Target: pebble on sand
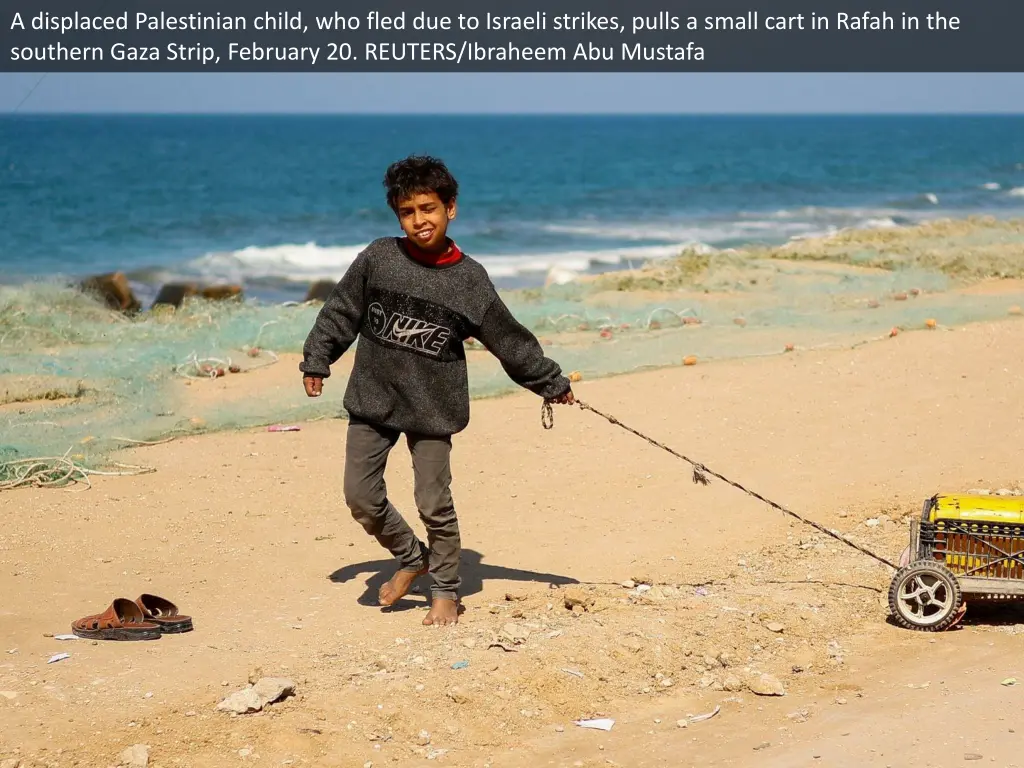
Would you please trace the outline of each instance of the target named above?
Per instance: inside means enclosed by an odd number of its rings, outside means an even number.
[[[150,746],[137,744],[124,750],[120,757],[120,765],[126,768],[147,768],[149,761],[149,756]]]
[[[284,678],[261,678],[258,682],[251,686],[236,692],[223,699],[217,706],[218,710],[240,715],[261,711],[265,706],[275,703],[295,693],[295,682]]]
[[[723,690],[727,692],[740,692],[743,688],[742,683],[739,678],[734,675],[727,675],[722,682]]]
[[[759,696],[785,696],[785,689],[783,683],[777,678],[769,674],[763,674],[759,675],[752,675],[746,683],[751,692]]]
[[[448,696],[455,704],[467,704],[470,700],[469,696],[459,688],[454,688],[449,691]]]

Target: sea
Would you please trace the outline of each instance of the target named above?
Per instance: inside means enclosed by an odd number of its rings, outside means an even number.
[[[413,153],[442,157],[460,182],[459,215],[450,232],[462,248],[484,264],[499,288],[533,286],[667,258],[688,247],[722,250],[824,235],[848,228],[909,226],[927,219],[985,214],[1007,217],[1024,214],[1024,116],[55,116],[0,116],[0,283],[79,278],[111,271],[125,271],[143,300],[152,298],[162,283],[175,280],[241,284],[250,299],[269,302],[302,300],[311,280],[339,278],[362,247],[374,238],[401,233],[386,203],[382,179],[388,163]]]

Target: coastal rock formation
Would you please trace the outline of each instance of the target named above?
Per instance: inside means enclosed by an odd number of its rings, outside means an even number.
[[[213,301],[221,301],[234,299],[239,301],[243,295],[243,290],[240,285],[217,285],[205,287],[200,292],[203,298]]]
[[[324,302],[328,298],[335,287],[337,283],[327,280],[321,280],[311,284],[304,301],[309,302]]]
[[[243,295],[243,288],[238,285],[218,285],[202,287],[194,283],[169,283],[162,286],[153,304],[154,308],[161,306],[170,306],[179,309],[187,299],[200,298],[211,301],[240,300]]]
[[[186,299],[196,297],[199,293],[199,287],[191,283],[169,283],[162,286],[152,306],[154,308],[160,306],[171,306],[175,308],[180,308]]]
[[[141,309],[141,304],[135,296],[125,274],[121,272],[115,272],[88,278],[81,283],[80,288],[82,292],[94,295],[108,307],[116,311],[129,312],[135,312]]]

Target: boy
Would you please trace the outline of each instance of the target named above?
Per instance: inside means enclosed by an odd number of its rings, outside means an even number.
[[[460,533],[450,489],[451,437],[468,426],[470,410],[464,340],[475,337],[496,356],[512,380],[550,402],[571,405],[575,400],[569,383],[556,363],[545,357],[537,339],[513,318],[481,265],[462,253],[446,232],[456,215],[458,184],[441,160],[413,156],[389,166],[384,179],[388,202],[406,236],[377,239],[359,254],[323,306],[306,341],[301,369],[307,396],[319,397],[331,366],[360,337],[343,405],[349,413],[343,495],[356,521],[398,560],[398,571],[379,591],[380,604],[389,607],[406,595],[417,576],[430,573],[433,579],[431,606],[423,624],[440,626],[458,623]],[[416,505],[427,531],[428,545],[423,544],[388,499],[384,478],[388,455],[404,432],[413,460]]]

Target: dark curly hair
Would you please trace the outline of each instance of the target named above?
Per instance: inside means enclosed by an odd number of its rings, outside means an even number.
[[[442,160],[433,157],[415,155],[396,162],[389,166],[385,174],[383,183],[387,191],[387,204],[397,214],[399,202],[418,194],[436,193],[446,207],[458,195],[458,184]]]

